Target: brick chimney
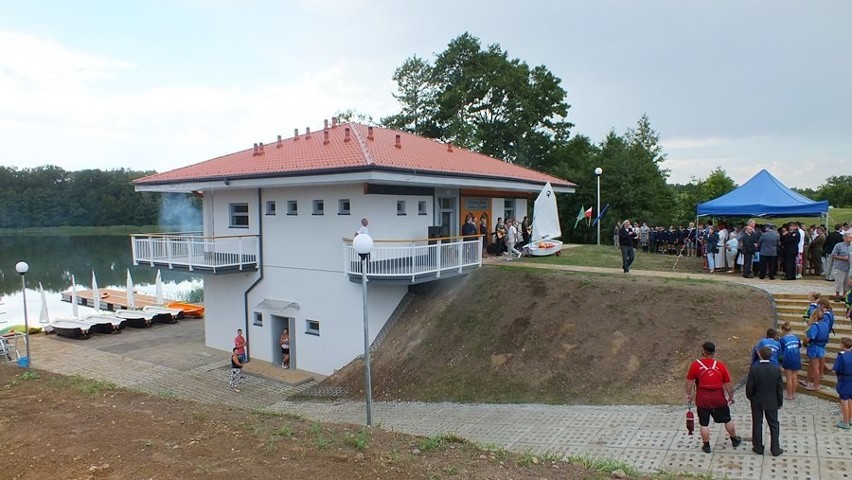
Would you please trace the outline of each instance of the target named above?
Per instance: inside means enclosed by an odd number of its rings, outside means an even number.
[[[324,119],[324,130],[327,130],[329,126],[329,122],[328,119]]]
[[[259,147],[258,155],[263,155],[264,153],[264,145],[261,141],[258,145]]]
[[[295,128],[294,131],[294,141],[298,141],[299,139],[299,133],[298,128]]]
[[[254,143],[253,146],[253,156],[257,156],[259,151],[259,148],[257,143]]]
[[[395,141],[395,146],[396,148],[400,148],[402,147],[401,142],[401,136],[400,134],[396,134]]]
[[[368,126],[368,132],[367,139],[370,140],[374,140],[373,130],[373,126]]]
[[[305,136],[306,140],[311,138],[311,134],[310,127],[306,127],[306,131]]]
[[[323,144],[326,145],[329,143],[330,143],[329,136],[329,132],[326,130],[323,132],[324,136]]]
[[[453,152],[453,144],[452,142],[448,142],[447,147],[447,151],[449,152]]]
[[[345,131],[344,141],[347,142],[351,141],[350,130],[349,126],[348,128],[347,126],[344,131]]]
[[[336,128],[339,122],[338,117],[332,117],[332,128]]]
[[[276,148],[281,148],[283,145],[283,140],[281,135],[278,135],[277,138],[277,143]]]

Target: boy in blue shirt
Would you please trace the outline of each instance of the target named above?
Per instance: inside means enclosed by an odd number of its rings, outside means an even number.
[[[777,338],[778,338],[778,332],[773,328],[769,328],[766,333],[766,337],[758,341],[753,350],[752,355],[752,365],[759,363],[760,359],[758,353],[761,348],[768,347],[772,350],[772,354],[768,361],[775,366],[779,366],[779,357],[781,349],[781,345]]]

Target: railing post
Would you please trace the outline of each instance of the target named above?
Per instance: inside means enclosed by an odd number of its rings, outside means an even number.
[[[416,278],[417,268],[415,262],[416,258],[415,256],[416,248],[416,244],[413,240],[409,247],[411,254],[410,267],[411,265],[412,282],[414,282]]]
[[[135,236],[131,236],[131,243],[132,255],[133,263],[134,265],[138,265],[137,258],[136,237]]]
[[[238,256],[239,270],[242,271],[243,269],[243,246],[242,237],[239,237],[238,244]]]
[[[439,238],[434,246],[435,246],[436,250],[436,255],[435,253],[436,261],[436,278],[440,278],[441,274],[442,266],[442,240]]]
[[[464,262],[464,249],[465,245],[464,238],[463,236],[459,242],[458,253],[458,272],[461,273],[462,271],[462,266]]]

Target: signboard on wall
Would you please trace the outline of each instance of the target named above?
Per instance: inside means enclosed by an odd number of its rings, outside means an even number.
[[[464,198],[464,202],[463,211],[484,211],[489,209],[489,203],[487,198]]]

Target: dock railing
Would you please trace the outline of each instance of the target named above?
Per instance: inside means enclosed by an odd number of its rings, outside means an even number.
[[[190,271],[241,271],[245,269],[256,269],[258,264],[259,237],[255,235],[247,236],[219,236],[205,237],[199,232],[184,232],[182,233],[148,234],[131,235],[132,251],[134,264],[147,264],[151,266],[166,266],[170,268],[185,268]]]
[[[374,246],[369,255],[367,263],[367,275],[371,278],[399,279],[408,278],[413,282],[420,277],[429,277],[440,278],[442,274],[449,272],[455,274],[461,273],[466,269],[482,267],[482,235],[462,237],[448,237],[408,240],[374,240]],[[350,275],[361,275],[361,259],[352,246],[352,239],[343,238],[345,247],[344,256],[344,271]]]

